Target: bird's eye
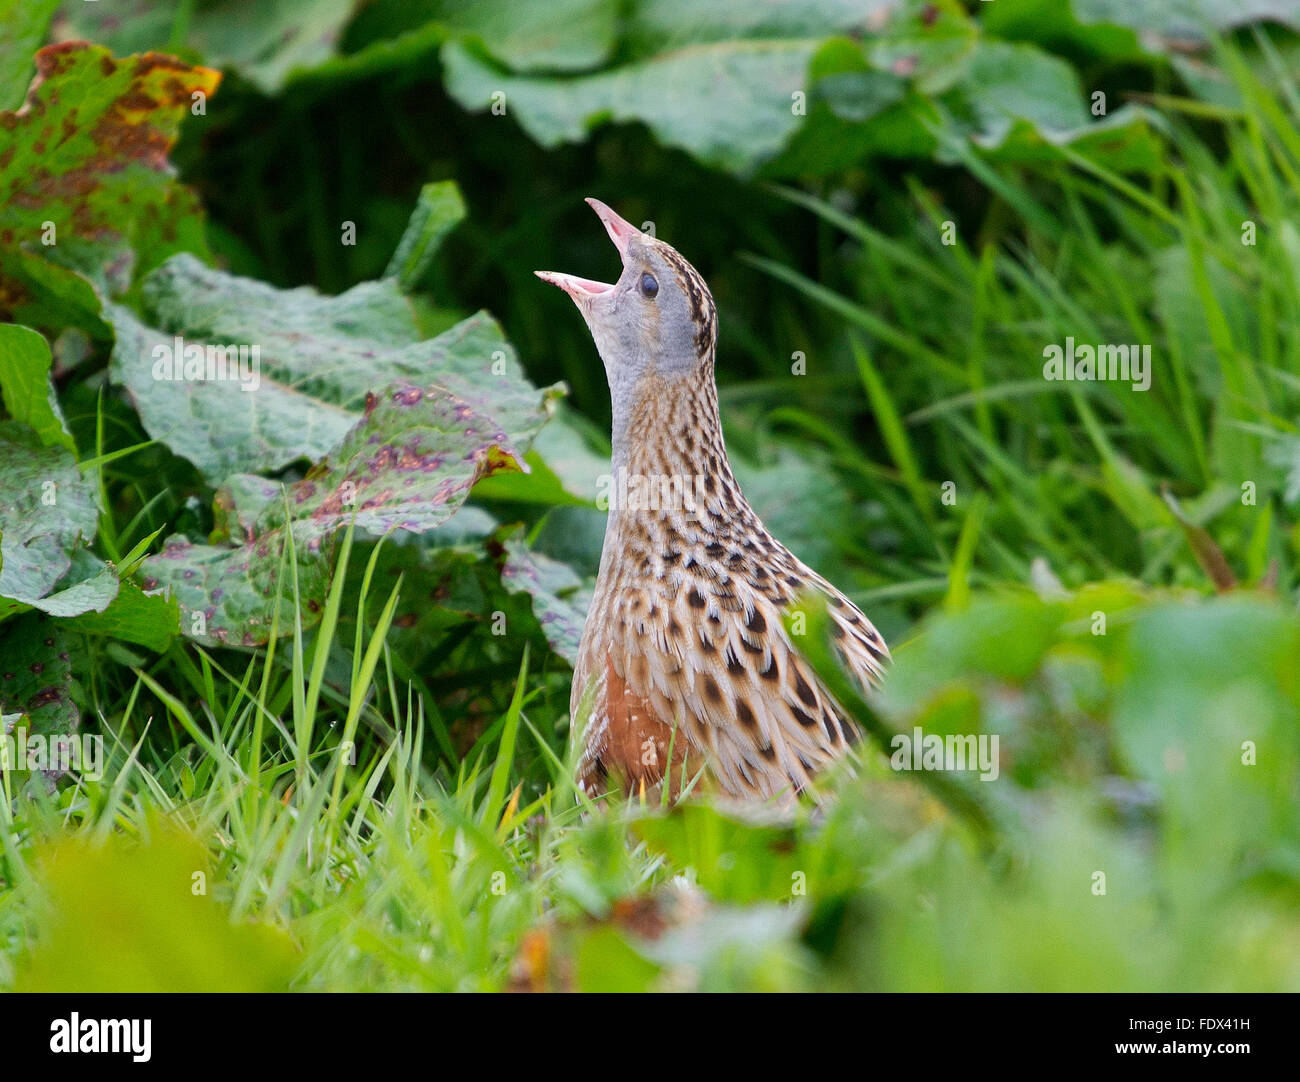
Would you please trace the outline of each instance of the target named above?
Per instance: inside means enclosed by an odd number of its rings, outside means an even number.
[[[654,276],[649,273],[643,273],[639,282],[639,288],[642,295],[648,299],[653,299],[657,294],[659,288],[658,283]]]

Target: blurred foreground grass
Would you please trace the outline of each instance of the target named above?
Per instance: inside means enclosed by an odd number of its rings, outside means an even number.
[[[1047,600],[1022,592],[981,599],[963,612],[935,616],[900,652],[879,710],[885,725],[902,732],[998,734],[1002,767],[997,781],[966,779],[997,825],[986,837],[870,747],[857,777],[835,778],[824,810],[788,821],[691,802],[667,812],[633,803],[589,814],[574,800],[570,762],[550,760],[551,786],[528,804],[505,786],[508,758],[436,779],[420,768],[420,714],[392,719],[399,737],[336,786],[342,764],[338,742],[295,708],[282,735],[298,756],[273,755],[251,737],[280,676],[260,693],[220,682],[225,715],[195,724],[204,740],[168,755],[154,743],[117,747],[105,779],[17,805],[25,820],[5,823],[4,836],[30,835],[31,852],[6,852],[4,985],[21,989],[499,989],[503,988],[1293,990],[1300,988],[1300,826],[1296,812],[1300,761],[1300,622],[1266,597],[1163,597],[1116,585]],[[502,720],[502,747],[550,747],[536,730],[522,673],[517,698]]]

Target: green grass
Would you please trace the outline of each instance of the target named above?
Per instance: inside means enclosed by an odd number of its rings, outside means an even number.
[[[25,818],[4,823],[7,840],[21,835],[38,857],[89,841],[127,857],[121,840],[148,841],[175,823],[204,844],[189,857],[213,878],[213,894],[235,922],[253,920],[279,930],[295,950],[295,987],[467,989],[497,987],[506,976],[508,956],[501,948],[541,915],[541,888],[562,847],[556,831],[577,821],[582,806],[573,800],[573,761],[561,761],[541,739],[552,769],[547,793],[521,806],[518,788],[507,793],[516,739],[537,733],[526,715],[526,672],[521,670],[493,764],[465,763],[457,778],[435,778],[423,763],[427,728],[418,697],[398,689],[385,639],[399,583],[370,628],[359,618],[344,681],[336,686],[326,675],[331,654],[344,645],[336,636],[351,544],[345,543],[322,625],[307,642],[299,624],[280,648],[291,658],[285,667],[274,648],[248,660],[243,672],[229,672],[204,650],[193,652],[202,691],[194,711],[163,685],[176,679],[165,667],[134,671],[137,680],[120,714],[104,720],[112,751],[106,777],[61,790],[55,803],[36,785],[19,805]],[[130,940],[109,925],[99,929],[101,958],[89,970],[113,988],[113,972],[133,972],[117,955],[148,950],[148,928],[161,914],[207,904],[191,895],[189,877],[161,884]],[[28,852],[6,851],[5,879],[21,886],[5,895],[4,914],[11,945],[23,946],[37,894]],[[211,958],[211,969],[180,973],[164,959],[148,973],[157,986],[203,988],[224,977],[233,987],[266,988],[256,954],[243,974],[227,976]],[[32,966],[50,982],[87,988],[84,959],[48,940]],[[114,911],[115,892],[126,890],[110,860],[101,879],[76,886]],[[140,719],[141,698],[151,691],[167,717]],[[379,545],[372,546],[358,605],[364,613]],[[272,972],[284,973],[283,950],[267,949],[265,960]],[[157,739],[169,721],[188,741]],[[378,727],[382,740],[357,736],[362,722]],[[520,829],[538,816],[550,823],[541,833]]]
[[[961,222],[945,246],[940,226],[954,216],[920,188],[898,198],[893,218],[914,222],[911,232],[893,237],[798,189],[782,191],[853,243],[851,283],[840,291],[766,257],[752,263],[867,335],[874,348],[851,346],[882,445],[872,479],[892,482],[897,495],[880,494],[912,560],[933,574],[943,574],[963,516],[941,514],[940,485],[953,482],[962,509],[976,492],[995,493],[974,573],[983,581],[1028,581],[1031,560],[1039,556],[1069,585],[1122,573],[1149,583],[1196,583],[1177,521],[1159,497],[1166,485],[1219,542],[1240,577],[1257,583],[1275,561],[1281,585],[1296,585],[1294,549],[1272,515],[1283,509],[1283,448],[1294,448],[1300,377],[1300,281],[1294,260],[1300,204],[1295,88],[1280,95],[1268,91],[1235,50],[1220,53],[1244,105],[1195,128],[1180,117],[1197,103],[1166,96],[1171,141],[1164,171],[1142,187],[1063,149],[1060,164],[1038,176],[1004,176],[1015,197],[1016,217],[990,212],[987,223]],[[1154,359],[1151,390],[1135,393],[1127,385],[1050,382],[1042,378],[1043,349],[1069,337],[1079,342],[1149,344]],[[1060,236],[1025,227],[1022,217],[1030,207],[1065,224]],[[1254,223],[1254,244],[1243,243],[1245,222]],[[861,452],[848,445],[836,451],[845,459]],[[1217,157],[1207,140],[1225,144]],[[1249,481],[1253,503],[1240,498]]]
[[[0,920],[8,944],[0,981],[16,989],[228,989],[775,988],[1294,988],[1300,979],[1300,948],[1290,916],[1297,894],[1292,783],[1300,766],[1300,690],[1292,671],[1300,624],[1262,599],[1202,603],[1097,588],[1059,602],[1018,595],[977,602],[936,620],[902,650],[883,701],[857,705],[881,744],[895,731],[1000,733],[1007,776],[999,784],[895,774],[872,749],[853,775],[832,778],[825,808],[788,817],[741,816],[693,799],[670,813],[633,802],[595,810],[572,786],[575,751],[539,733],[523,669],[501,724],[496,760],[465,761],[455,776],[426,768],[426,725],[416,697],[399,693],[382,640],[390,598],[341,685],[313,694],[314,659],[342,646],[325,623],[312,643],[293,633],[287,672],[269,652],[232,674],[201,652],[196,660],[210,689],[195,713],[144,670],[121,714],[104,718],[112,749],[105,778],[6,803],[4,875]],[[542,752],[543,777],[522,776],[511,749],[530,743]],[[386,735],[360,739],[351,765],[349,717]],[[151,691],[168,713],[145,724],[136,714]],[[171,751],[160,735],[169,720],[190,738]],[[1110,613],[1108,634],[1092,634],[1090,613]],[[1258,744],[1258,765],[1242,763],[1242,738]],[[1001,627],[1018,636],[1014,649],[992,635]]]

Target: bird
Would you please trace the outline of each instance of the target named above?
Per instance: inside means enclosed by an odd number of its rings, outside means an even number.
[[[661,793],[666,780],[671,801],[700,778],[740,803],[794,804],[804,792],[816,799],[815,777],[856,743],[861,733],[811,667],[782,622],[803,590],[824,597],[837,657],[862,690],[878,686],[891,656],[883,638],[857,606],[770,535],[740,490],[725,447],[716,384],[717,309],[705,280],[672,246],[628,222],[599,200],[587,198],[621,257],[623,271],[613,285],[550,270],[534,272],[571,296],[589,328],[606,372],[612,412],[610,501],[598,573],[577,656],[571,693],[571,719],[588,712],[575,781],[592,799],[622,787],[627,794]]]

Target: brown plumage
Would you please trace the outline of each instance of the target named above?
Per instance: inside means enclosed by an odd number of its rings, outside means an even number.
[[[701,766],[728,796],[761,799],[793,796],[855,741],[857,733],[783,628],[783,613],[802,589],[826,595],[840,659],[864,687],[878,679],[889,656],[883,639],[855,606],[772,537],[747,502],[732,473],[722,436],[714,373],[717,310],[702,278],[673,248],[637,230],[599,202],[590,199],[623,257],[624,273],[613,286],[561,274],[538,273],[571,293],[591,328],[609,377],[614,408],[614,487],[597,585],[585,627],[571,693],[574,717],[588,688],[594,692],[578,780],[593,796],[615,782],[633,793],[659,785],[671,760],[669,788],[674,796]]]

